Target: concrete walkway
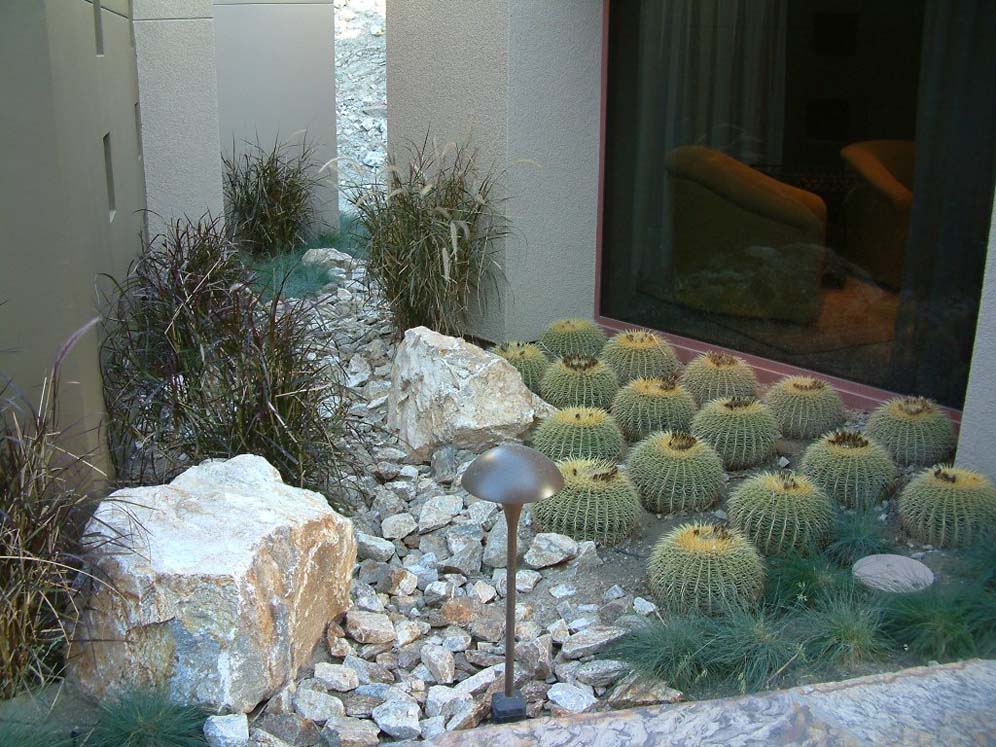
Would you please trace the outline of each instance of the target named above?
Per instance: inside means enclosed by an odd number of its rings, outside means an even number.
[[[442,747],[567,747],[580,744],[589,747],[637,747],[645,745],[694,746],[771,747],[779,745],[888,745],[944,747],[996,745],[996,660],[971,660],[952,664],[908,669],[891,673],[735,698],[642,708],[567,718],[544,718],[502,726],[483,727],[470,732],[453,732],[426,743]]]

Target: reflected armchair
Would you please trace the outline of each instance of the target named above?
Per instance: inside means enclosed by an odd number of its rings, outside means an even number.
[[[706,311],[748,317],[782,320],[805,324],[814,322],[821,307],[820,287],[825,257],[826,207],[820,196],[778,181],[719,151],[701,146],[679,146],[668,154],[665,165],[669,177],[671,242],[669,297],[680,304]]]
[[[859,182],[848,194],[844,201],[845,243],[843,254],[851,261],[869,273],[876,282],[897,290],[901,282],[913,195],[912,190],[915,159],[914,142],[898,140],[875,140],[853,143],[840,150],[842,158],[859,178]]]

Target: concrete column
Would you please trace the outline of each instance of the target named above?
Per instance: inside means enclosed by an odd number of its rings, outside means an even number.
[[[166,221],[186,215],[195,218],[207,212],[214,216],[223,216],[222,177],[219,143],[218,87],[215,58],[215,34],[211,0],[133,0],[133,18],[138,77],[142,142],[148,209]],[[158,219],[150,218],[150,232],[154,233],[163,227]]]
[[[991,220],[984,280],[981,294],[973,352],[965,399],[956,460],[958,465],[986,473],[991,478],[996,480],[996,227],[996,203]]]
[[[507,213],[515,234],[504,242],[498,257],[505,271],[498,295],[472,323],[475,334],[493,340],[513,338],[534,339],[546,324],[558,317],[593,315],[600,123],[602,1],[538,2],[531,0],[466,0],[456,3],[434,0],[387,0],[387,77],[389,146],[394,153],[407,141],[421,142],[429,128],[439,142],[467,139],[506,174]]]
[[[234,145],[238,151],[248,142],[259,141],[265,147],[277,141],[299,143],[304,135],[315,147],[315,157],[319,166],[336,157],[334,18],[333,2],[327,0],[213,0],[220,127],[220,151],[230,154]],[[327,176],[316,196],[321,224],[315,232],[338,229],[338,204],[334,172],[325,172]]]

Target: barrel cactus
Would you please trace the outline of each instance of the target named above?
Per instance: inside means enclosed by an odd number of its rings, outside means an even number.
[[[680,371],[680,363],[670,346],[661,335],[645,330],[629,330],[618,333],[608,340],[601,352],[601,359],[614,370],[621,384],[640,377],[667,377]]]
[[[682,377],[682,382],[700,406],[710,400],[729,397],[751,397],[756,395],[757,383],[753,371],[747,363],[741,359],[728,354],[716,351],[710,351],[696,358],[688,364]]]
[[[883,447],[872,439],[859,432],[851,430],[837,430],[825,434],[809,446],[804,454],[801,466],[802,471],[835,502],[847,508],[864,510],[880,500],[894,482],[896,471],[891,456]]]
[[[628,440],[636,441],[660,430],[673,430],[688,431],[697,408],[693,398],[674,376],[663,378],[639,378],[632,380],[616,393],[611,406],[611,412]]]
[[[845,416],[843,403],[838,393],[826,382],[817,378],[805,376],[792,376],[782,379],[767,392],[766,401],[774,416],[784,437],[795,439],[811,439],[841,425]]]
[[[745,535],[764,555],[783,554],[793,551],[803,551],[825,545],[830,536],[834,523],[833,505],[829,497],[816,485],[803,475],[784,470],[777,472],[764,472],[745,481],[733,491],[727,503],[727,509],[731,523]]]
[[[585,356],[567,356],[549,366],[541,381],[540,392],[543,399],[558,408],[577,407],[597,407],[608,411],[614,396],[618,389],[616,374],[602,362],[593,357]]]
[[[550,361],[538,346],[534,344],[516,341],[509,341],[497,346],[493,351],[507,361],[518,371],[527,387],[538,395],[541,378],[550,364]]]
[[[728,469],[742,469],[759,464],[770,455],[779,433],[774,417],[766,405],[751,397],[736,397],[711,400],[694,416],[691,431],[694,436],[709,443],[716,450]]]
[[[636,489],[626,475],[608,461],[581,459],[560,462],[558,466],[564,478],[564,486],[558,493],[535,504],[532,510],[532,521],[539,530],[564,534],[578,540],[591,540],[604,545],[616,544],[630,534],[637,526],[641,513],[640,504]]]
[[[932,400],[922,397],[907,396],[894,398],[882,404],[869,416],[865,432],[885,447],[899,464],[925,466],[934,464],[947,458],[955,447],[955,438],[951,421]]]
[[[977,472],[945,465],[937,465],[922,471],[909,482],[898,498],[898,513],[902,527],[917,541],[947,548],[964,547],[981,540],[993,541],[996,537],[996,489],[987,477]]]
[[[628,472],[639,492],[643,506],[653,513],[672,513],[686,511],[704,511],[717,502],[723,485],[723,469],[721,460],[712,447],[685,432],[664,431],[649,436],[634,447],[628,459]]]
[[[558,411],[544,420],[537,429],[532,442],[536,449],[555,461],[570,459],[600,459],[615,461],[620,457],[624,444],[623,435],[613,418],[604,410],[597,408],[576,407]]]
[[[570,355],[591,356],[598,356],[606,342],[606,338],[600,327],[591,321],[583,319],[572,318],[559,320],[552,323],[543,331],[540,340],[541,346],[555,357],[562,357]]]
[[[672,612],[682,613],[695,610],[715,615],[734,606],[746,606],[756,601],[762,591],[764,580],[764,563],[754,546],[737,530],[726,526],[697,523],[692,523],[677,527],[663,537],[653,549],[648,566],[649,585],[653,596],[662,608]]]

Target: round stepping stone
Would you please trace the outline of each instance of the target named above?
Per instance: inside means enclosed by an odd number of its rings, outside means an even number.
[[[894,554],[874,554],[860,559],[852,566],[852,573],[857,580],[867,587],[881,591],[897,593],[907,593],[925,589],[933,583],[934,575],[930,568],[921,562],[905,556]]]

